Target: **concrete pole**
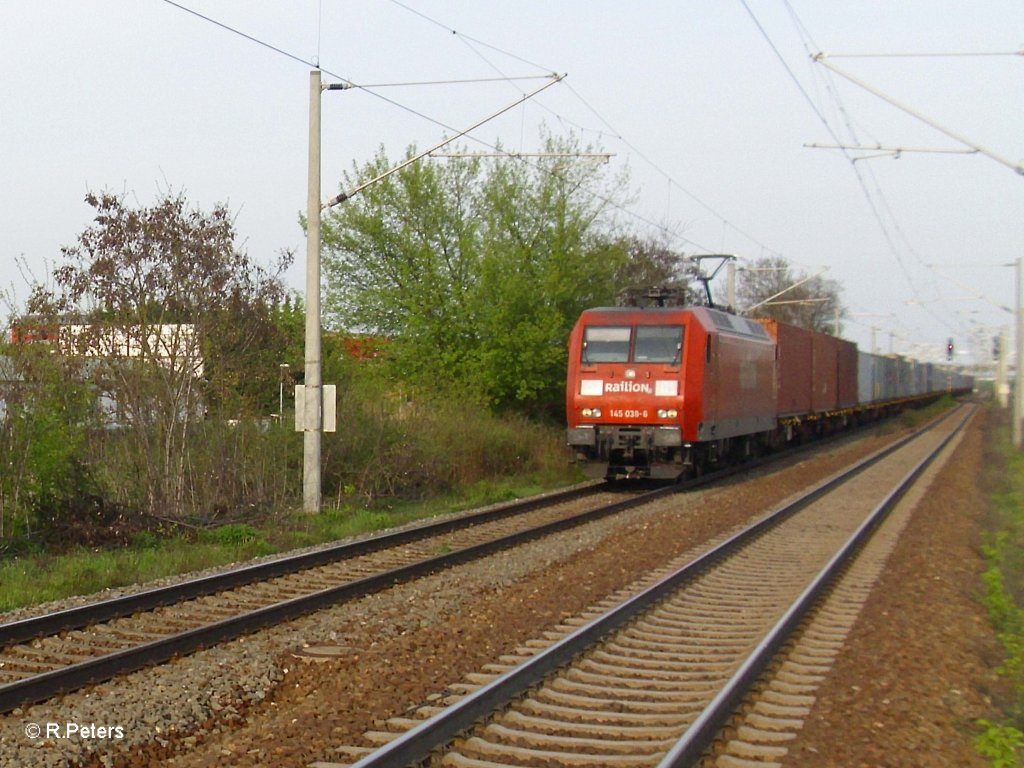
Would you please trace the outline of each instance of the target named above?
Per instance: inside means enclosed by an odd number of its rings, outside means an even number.
[[[737,312],[736,285],[736,266],[735,261],[731,260],[727,264],[727,303],[731,312]]]
[[[320,279],[321,147],[320,135],[321,73],[317,70],[310,73],[309,140],[307,218],[307,245],[304,388],[305,400],[303,404],[303,508],[305,512],[318,513],[321,506],[321,448],[322,414]]]
[[[1024,448],[1024,430],[1022,430],[1022,418],[1024,418],[1024,310],[1022,294],[1024,290],[1024,270],[1022,270],[1022,258],[1017,258],[1016,263],[1016,370],[1013,392],[1012,427],[1012,434],[1013,444],[1019,449]]]

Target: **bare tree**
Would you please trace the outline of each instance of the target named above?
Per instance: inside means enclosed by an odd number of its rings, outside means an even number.
[[[691,289],[697,270],[684,254],[673,249],[664,237],[649,235],[645,237],[633,236],[621,240],[620,244],[628,258],[616,272],[615,282],[619,289],[619,302],[625,304],[647,305],[660,301],[681,305],[690,304],[698,300],[698,295]]]
[[[840,300],[840,286],[836,281],[827,279],[819,275],[810,275],[794,268],[782,257],[760,258],[754,264],[739,271],[737,286],[737,298],[741,313],[760,318],[768,318],[822,332],[835,333],[836,317],[841,317],[845,311]]]
[[[53,288],[35,287],[27,308],[40,321],[60,328],[61,351],[87,363],[88,376],[105,411],[107,430],[122,434],[126,461],[133,467],[143,498],[137,500],[150,513],[178,517],[195,510],[194,479],[211,468],[194,466],[189,454],[194,431],[204,418],[228,419],[245,411],[247,389],[273,394],[283,340],[275,339],[272,311],[284,293],[278,276],[288,263],[285,254],[273,275],[260,268],[234,246],[235,231],[228,210],[219,204],[210,213],[189,209],[183,196],[165,196],[151,207],[131,208],[115,195],[89,195],[85,199],[96,211],[93,225],[80,235],[76,244],[62,249],[66,262],[53,273]]]

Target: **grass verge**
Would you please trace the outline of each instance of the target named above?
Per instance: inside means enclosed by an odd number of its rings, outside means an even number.
[[[543,477],[529,476],[478,483],[443,496],[422,501],[393,501],[366,507],[357,500],[315,515],[292,511],[249,523],[237,523],[199,532],[196,536],[163,539],[145,532],[135,538],[130,546],[117,549],[80,549],[64,554],[43,554],[10,558],[0,561],[0,612],[75,595],[81,595],[223,565],[390,528],[412,521],[535,494],[568,483],[568,477]]]
[[[983,600],[989,612],[1004,653],[1004,661],[997,671],[1006,678],[1011,694],[1003,707],[1006,713],[1005,721],[996,722],[986,720],[978,722],[983,731],[976,739],[975,746],[997,768],[1011,768],[1024,765],[1024,608],[1024,519],[1024,453],[1014,448],[1010,442],[1008,421],[1004,418],[990,434],[987,445],[986,476],[984,481],[990,492],[990,510],[983,551],[988,565],[983,577],[984,587]]]

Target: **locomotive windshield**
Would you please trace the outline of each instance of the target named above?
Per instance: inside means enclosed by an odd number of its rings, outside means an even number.
[[[602,362],[619,363],[633,362],[638,363],[664,363],[675,364],[680,361],[684,328],[680,325],[663,326],[640,325],[633,328],[626,326],[589,326],[585,328],[581,360],[585,364]]]
[[[681,357],[682,341],[683,330],[682,326],[650,326],[642,325],[637,327],[633,360],[638,363],[645,362],[678,363]]]
[[[585,328],[582,355],[582,362],[586,363],[605,362],[628,362],[631,330],[629,327],[602,327],[594,326]]]

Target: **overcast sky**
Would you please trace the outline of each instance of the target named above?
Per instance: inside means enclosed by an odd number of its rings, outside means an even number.
[[[241,243],[254,259],[268,264],[282,248],[299,254],[288,283],[302,291],[305,241],[297,219],[306,202],[309,70],[318,61],[327,83],[345,79],[371,88],[323,94],[323,198],[334,195],[343,170],[368,161],[380,145],[396,158],[412,143],[423,148],[499,109],[540,84],[540,80],[398,87],[378,83],[568,74],[565,81],[472,133],[483,142],[529,151],[537,148],[538,124],[558,133],[572,130],[614,154],[614,168],[628,167],[636,200],[619,218],[642,232],[656,226],[672,231],[674,246],[687,253],[735,252],[746,265],[761,256],[782,255],[800,269],[839,281],[848,311],[844,334],[868,349],[874,334],[878,348],[937,360],[951,335],[965,354],[974,335],[987,356],[990,337],[1012,321],[1014,270],[1003,266],[1024,255],[1024,177],[1011,166],[1024,162],[1024,55],[1024,5],[1020,0],[649,0],[521,0],[501,3],[476,0],[180,0],[206,20],[163,0],[35,0],[6,5],[0,17],[0,288],[23,301],[26,272],[41,280],[90,221],[85,193],[111,191],[148,206],[166,191],[181,192],[204,209],[223,201],[235,212]],[[811,59],[825,51],[832,66],[899,101],[985,153],[914,153],[852,161],[864,152],[806,148],[807,143],[966,150],[969,146],[936,130]],[[1003,54],[999,56],[854,57],[849,54]]]

